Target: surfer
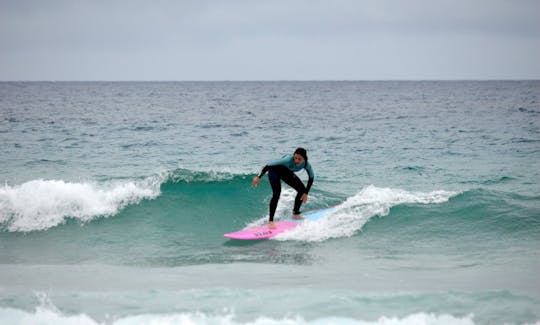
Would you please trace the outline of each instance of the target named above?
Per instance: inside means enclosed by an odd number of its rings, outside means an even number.
[[[300,210],[301,203],[306,203],[308,199],[308,193],[314,181],[314,175],[312,167],[308,162],[307,151],[303,148],[297,148],[293,155],[288,155],[280,159],[267,164],[262,170],[259,175],[254,178],[252,182],[252,186],[257,186],[264,175],[268,171],[268,178],[272,189],[273,195],[269,207],[269,221],[268,226],[273,229],[276,227],[273,221],[274,216],[280,196],[281,190],[281,180],[297,191],[294,205],[293,214],[293,219],[303,219]],[[309,178],[306,187],[295,173],[303,169],[307,171]]]

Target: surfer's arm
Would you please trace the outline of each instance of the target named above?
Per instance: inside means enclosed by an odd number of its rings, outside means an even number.
[[[313,170],[311,166],[311,164],[307,163],[306,170],[308,174],[309,178],[308,181],[306,188],[306,194],[310,192],[309,191],[314,181],[314,177],[315,177]]]
[[[314,179],[315,178],[310,177],[308,180],[308,182],[306,188],[306,193],[304,194],[308,194],[311,187],[313,183]]]
[[[268,165],[266,165],[261,171],[259,174],[260,175],[255,176],[252,182],[253,187],[254,186],[257,186],[259,184],[260,180],[269,169],[271,167]]]
[[[262,178],[266,173],[269,170],[270,166],[268,165],[266,165],[261,171],[257,177],[260,178]]]

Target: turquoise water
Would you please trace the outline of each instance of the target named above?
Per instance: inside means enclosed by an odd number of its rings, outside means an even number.
[[[148,82],[0,83],[0,181],[0,323],[95,323],[136,324],[149,322],[183,324],[532,324],[540,322],[540,167],[540,81],[430,82]],[[266,176],[256,189],[250,183],[265,163],[292,152],[298,146],[306,147],[317,178],[305,210],[336,206],[336,212],[316,222],[308,222],[269,241],[241,242],[224,239],[222,234],[265,222],[271,193]],[[276,218],[288,218],[295,195],[285,185]]]

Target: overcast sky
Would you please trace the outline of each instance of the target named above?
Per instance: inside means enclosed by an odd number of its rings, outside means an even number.
[[[0,80],[329,80],[506,79],[540,79],[540,0],[303,0],[196,0],[192,1],[172,0],[0,0]]]

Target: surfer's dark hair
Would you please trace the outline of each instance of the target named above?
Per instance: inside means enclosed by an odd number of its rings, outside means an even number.
[[[301,147],[300,147],[295,150],[294,154],[298,154],[302,156],[304,159],[307,164],[308,156],[307,158],[307,153],[306,149],[305,149]]]

